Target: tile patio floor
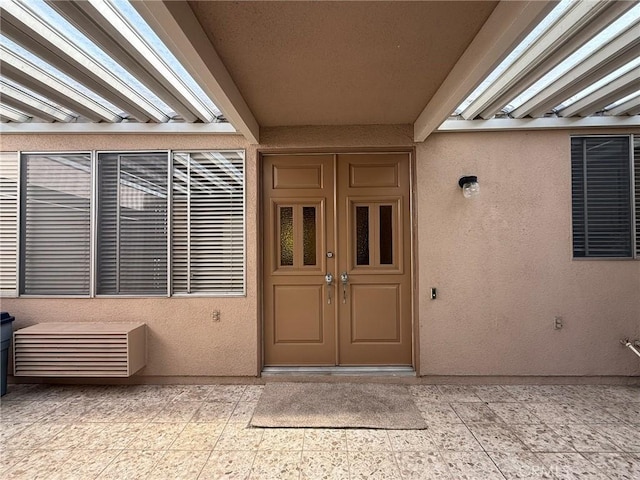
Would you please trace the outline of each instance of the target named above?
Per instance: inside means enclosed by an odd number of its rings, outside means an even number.
[[[427,430],[404,430],[260,429],[247,426],[263,387],[255,385],[157,386],[77,386],[11,385],[0,406],[0,479],[217,479],[230,478],[273,479],[488,479],[537,478],[581,479],[640,479],[640,387],[608,386],[483,386],[413,385],[409,387],[429,426]]]

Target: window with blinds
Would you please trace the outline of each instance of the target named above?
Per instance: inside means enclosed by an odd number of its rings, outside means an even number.
[[[97,293],[107,295],[168,295],[168,157],[166,152],[154,153],[98,153],[98,197]]]
[[[18,200],[17,196],[18,188],[19,165],[17,152],[0,152],[0,296],[17,296],[17,286],[18,218]]]
[[[57,154],[27,154],[22,156],[22,185],[21,252],[22,270],[20,292],[24,294],[47,295],[90,295],[91,195],[91,153]]]
[[[244,156],[242,151],[177,152],[173,153],[172,243],[172,289],[174,294],[198,294],[241,295],[245,292],[244,258]]]
[[[637,184],[634,203],[633,179],[634,173],[632,144],[628,136],[571,137],[572,198],[573,226],[573,249],[574,257],[633,258],[637,249],[638,235],[637,226],[639,213]],[[637,180],[639,169],[636,165],[635,174]]]

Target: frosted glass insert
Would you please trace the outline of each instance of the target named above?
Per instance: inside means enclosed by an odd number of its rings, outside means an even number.
[[[294,249],[293,228],[293,207],[280,207],[280,266],[293,266]]]
[[[358,206],[356,209],[356,265],[369,265],[369,207],[365,206]]]
[[[380,241],[380,265],[389,265],[393,264],[393,234],[392,211],[392,206],[388,205],[383,205],[379,207],[380,211],[380,223],[379,221],[380,229],[379,235]]]
[[[304,266],[312,266],[316,265],[316,207],[303,207],[303,232],[304,254]]]

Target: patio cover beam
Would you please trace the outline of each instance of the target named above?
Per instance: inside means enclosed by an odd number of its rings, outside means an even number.
[[[607,114],[612,116],[623,115],[640,115],[640,92],[638,95],[607,111]]]
[[[56,78],[56,77],[4,47],[0,45],[0,61],[2,65],[2,75],[63,106],[94,122],[104,121],[109,122],[120,122],[122,118],[72,87]]]
[[[47,121],[71,122],[76,120],[76,117],[72,116],[56,107],[33,96],[0,79],[0,96],[1,102],[19,110]]]
[[[558,115],[562,117],[569,117],[578,115],[584,117],[603,109],[608,105],[636,91],[640,88],[640,67],[635,68],[592,93],[559,111]]]
[[[22,122],[28,122],[33,119],[24,113],[19,111],[12,108],[7,105],[0,104],[0,121],[4,123],[9,121],[18,123],[22,125],[25,124]],[[2,127],[0,127],[0,132],[2,131]]]
[[[130,134],[156,134],[165,135],[169,134],[224,135],[230,135],[239,134],[230,123],[192,123],[178,122],[156,123],[123,122],[119,123],[45,123],[31,122],[29,123],[10,123],[0,125],[0,135],[13,134]]]
[[[101,4],[101,11],[89,1],[78,2],[45,0],[47,4],[57,11],[80,31],[108,54],[126,70],[180,115],[187,122],[201,121],[210,122],[215,120],[215,116],[200,104],[196,97],[186,89],[181,79],[171,73],[162,60],[148,47],[145,55],[132,44],[137,34],[117,13],[108,3]],[[103,16],[103,11],[118,24],[118,28]],[[138,37],[142,44],[146,46],[145,42]]]
[[[435,131],[439,133],[466,132],[506,131],[529,130],[574,129],[597,128],[633,128],[640,127],[640,117],[636,116],[631,117],[595,116],[594,117],[562,118],[555,117],[515,119],[505,118],[495,118],[487,120],[480,119],[476,120],[452,119],[447,120]]]
[[[462,114],[463,118],[470,119],[480,116],[485,119],[493,118],[511,99],[515,98],[559,64],[584,44],[634,6],[634,2],[576,2],[570,6],[569,10],[553,24],[517,59],[501,74],[499,78],[482,93]]]
[[[490,16],[417,119],[414,124],[414,141],[422,142],[438,127],[473,90],[539,22],[556,5],[552,1],[524,1],[522,2],[499,2]]]
[[[131,2],[133,6],[190,74],[221,111],[227,120],[251,143],[259,144],[259,125],[220,58],[187,2],[161,0],[150,2]]]
[[[139,121],[144,122],[148,121],[165,122],[170,119],[136,90],[89,56],[61,33],[30,10],[26,4],[18,4],[12,1],[5,1],[3,5],[2,17],[3,23],[3,34],[41,58],[45,59],[54,66],[131,115]]]
[[[637,26],[640,21],[640,17],[629,28],[597,51],[564,75],[560,77],[510,113],[513,118],[522,118],[528,115],[535,117],[541,117],[564,100],[579,92],[593,83],[629,62],[637,58],[640,53],[640,37],[637,31]]]

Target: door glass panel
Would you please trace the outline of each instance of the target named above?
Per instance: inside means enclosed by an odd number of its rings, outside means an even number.
[[[380,220],[379,224],[380,228],[380,265],[388,265],[393,264],[393,234],[392,211],[392,206],[388,205],[381,205],[379,208]]]
[[[293,266],[294,249],[293,228],[293,207],[280,207],[279,211],[280,233],[280,266]]]
[[[305,266],[316,265],[316,207],[303,207],[303,237],[304,251],[303,260]]]
[[[365,206],[356,206],[356,265],[369,265],[369,207]]]

